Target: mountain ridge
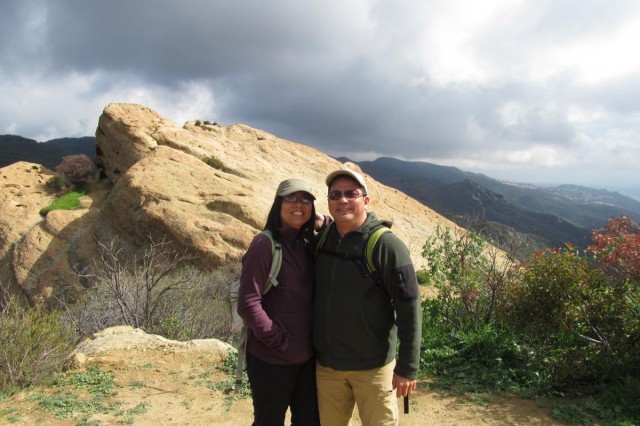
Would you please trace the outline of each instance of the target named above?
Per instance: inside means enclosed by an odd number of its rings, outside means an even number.
[[[444,216],[464,227],[469,227],[469,221],[475,221],[485,227],[499,224],[521,233],[531,235],[545,246],[559,247],[569,242],[583,248],[589,243],[592,230],[604,226],[609,218],[623,215],[640,222],[640,202],[616,192],[566,184],[550,187],[540,187],[532,184],[501,181],[479,173],[466,172],[454,167],[422,162],[405,161],[389,157],[381,157],[372,161],[357,161],[339,156],[338,161],[350,161],[357,164],[367,173],[382,183],[396,188],[432,208]],[[499,237],[494,233],[493,238]]]
[[[64,156],[75,154],[84,154],[90,157],[95,157],[95,137],[89,136],[74,138],[60,138],[54,139],[44,142],[38,142],[35,140],[16,135],[5,134],[0,136],[0,168],[4,167],[19,161],[22,161],[40,164],[52,170],[59,164]]]

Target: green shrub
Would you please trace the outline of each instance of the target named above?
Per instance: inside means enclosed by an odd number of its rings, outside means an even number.
[[[427,284],[429,281],[429,272],[425,269],[421,269],[417,271],[416,272],[416,277],[419,284]]]
[[[597,233],[599,245],[590,246],[596,258],[581,254],[572,247],[536,253],[528,262],[499,271],[495,258],[484,256],[487,252],[474,234],[437,231],[437,235],[425,244],[423,254],[428,259],[427,282],[438,288],[438,298],[423,301],[423,321],[420,365],[422,372],[433,374],[430,386],[465,392],[508,390],[523,395],[571,395],[580,392],[581,403],[558,404],[552,412],[555,417],[571,423],[603,420],[612,425],[640,424],[640,289],[637,272],[637,254],[640,247],[640,234],[632,233],[624,220]]]
[[[463,388],[468,391],[496,390],[528,393],[530,389],[539,389],[541,378],[532,368],[530,357],[526,349],[518,343],[517,336],[495,324],[486,324],[479,327],[466,327],[448,321],[446,315],[441,315],[447,308],[440,298],[423,301],[423,323],[422,327],[421,372],[433,375],[436,383],[440,386],[454,380],[458,389]]]
[[[224,164],[220,159],[215,156],[208,156],[210,157],[206,157],[203,161],[208,165],[213,168],[224,171],[226,170],[226,166]]]
[[[25,387],[41,383],[50,378],[53,373],[61,371],[64,363],[73,348],[73,339],[71,334],[63,325],[57,312],[47,312],[38,309],[21,307],[15,301],[11,300],[3,306],[0,318],[0,371],[0,390]]]
[[[633,308],[631,294],[636,294],[633,287],[622,283],[612,283],[601,269],[595,267],[589,258],[580,255],[574,248],[569,248],[538,253],[523,269],[519,279],[509,290],[509,302],[503,306],[503,315],[510,327],[521,336],[521,343],[527,346],[536,359],[534,367],[549,377],[550,385],[560,388],[572,387],[582,384],[605,383],[619,375],[638,374],[638,368],[640,344],[637,312]]]
[[[506,290],[511,282],[514,271],[500,262],[496,252],[491,250],[479,234],[471,232],[455,232],[438,228],[435,236],[427,241],[423,248],[423,255],[429,264],[424,279],[438,289],[437,298],[423,301],[423,310],[421,370],[435,375],[438,382],[447,382],[448,378],[455,378],[457,385],[470,389],[520,390],[524,387],[536,384],[540,380],[531,370],[529,355],[518,343],[517,336],[503,326],[499,316],[499,307],[504,304]]]
[[[220,159],[212,155],[201,160],[206,164],[215,169],[220,170],[226,173],[232,174],[240,177],[244,177],[244,175],[236,170],[226,166]]]
[[[438,227],[435,236],[427,240],[423,248],[422,256],[426,258],[428,267],[421,277],[429,285],[435,286],[438,291],[438,296],[442,309],[441,315],[445,317],[446,321],[463,329],[480,328],[494,321],[497,308],[500,304],[509,279],[510,269],[506,268],[495,249],[491,249],[479,234],[467,231],[454,232],[449,229],[444,230]]]
[[[68,189],[68,183],[63,175],[58,174],[51,177],[45,184],[45,188],[49,191],[56,194],[61,194]]]

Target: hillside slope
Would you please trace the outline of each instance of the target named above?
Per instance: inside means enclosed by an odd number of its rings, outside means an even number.
[[[542,188],[531,185],[502,182],[481,174],[465,172],[453,167],[443,166],[422,162],[409,162],[386,157],[371,161],[356,162],[364,171],[385,184],[399,189],[434,209],[439,213],[463,226],[474,220],[481,223],[498,224],[524,234],[531,235],[548,246],[558,246],[570,242],[582,247],[590,241],[591,230],[603,226],[609,218],[624,215],[635,221],[640,221],[640,202],[614,192],[569,185],[552,188]]]
[[[0,135],[0,168],[4,167],[19,161],[39,164],[53,170],[61,161],[64,156],[75,154],[84,154],[94,158],[95,155],[95,137],[67,138],[54,139],[46,142],[40,143],[34,140],[14,135]]]

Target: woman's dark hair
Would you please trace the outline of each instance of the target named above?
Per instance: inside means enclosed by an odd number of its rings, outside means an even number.
[[[270,230],[275,241],[280,241],[279,236],[279,230],[282,225],[281,214],[281,208],[283,200],[283,196],[276,196],[273,203],[267,218],[267,221],[264,230]],[[312,203],[311,216],[309,220],[301,227],[300,232],[301,237],[304,239],[305,243],[309,243],[312,239],[314,234],[315,220],[315,203]]]

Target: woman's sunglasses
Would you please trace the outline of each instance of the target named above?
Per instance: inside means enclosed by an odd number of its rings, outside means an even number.
[[[283,197],[283,200],[288,203],[296,203],[298,202],[304,204],[310,204],[313,202],[313,198],[309,196],[304,195],[300,196],[292,195],[288,195]]]

